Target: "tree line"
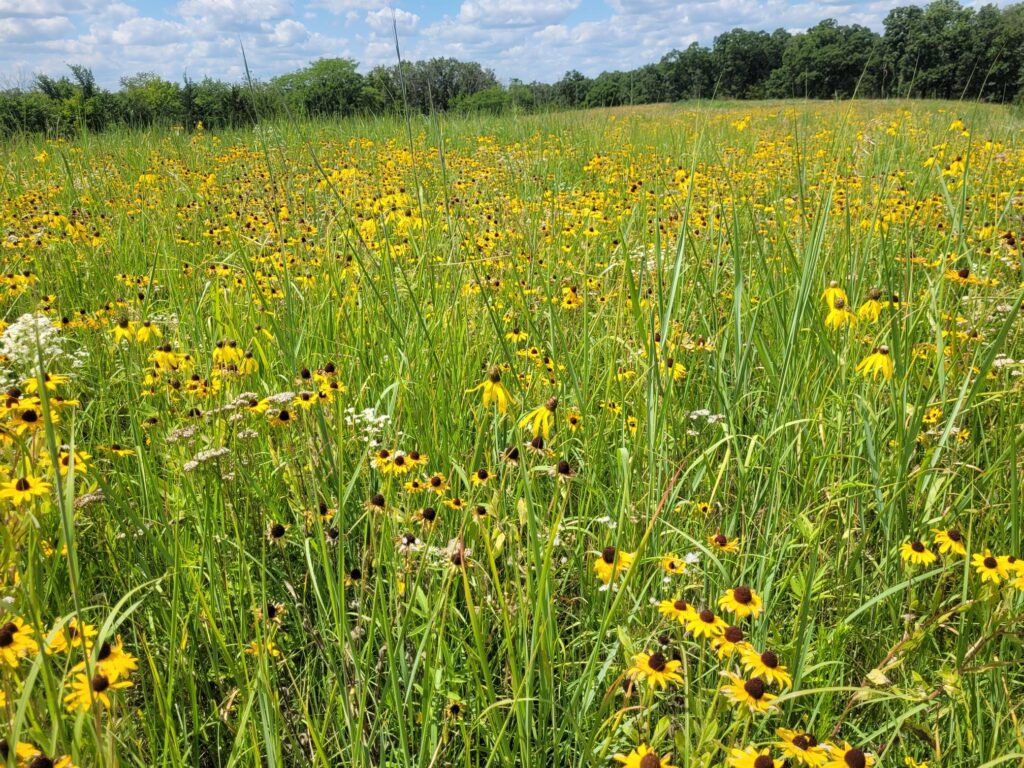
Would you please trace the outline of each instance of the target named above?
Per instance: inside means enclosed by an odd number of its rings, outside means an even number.
[[[30,86],[0,90],[0,135],[24,132],[59,134],[87,129],[95,132],[114,125],[141,126],[172,124],[218,128],[247,125],[263,119],[287,115],[326,116],[395,112],[542,110],[710,99],[897,97],[982,100],[996,102],[1024,101],[1024,5],[965,7],[956,0],[936,0],[926,6],[902,6],[889,11],[880,34],[860,25],[843,25],[829,18],[801,33],[732,30],[717,37],[709,47],[696,44],[666,53],[659,61],[628,71],[606,71],[593,78],[571,70],[555,83],[513,81],[501,86],[493,71],[477,63],[441,58],[376,67],[363,75],[352,58],[321,59],[300,70],[263,81],[228,83],[211,78],[173,82],[147,72],[123,78],[117,91],[100,88],[89,68],[72,64],[64,77],[38,75]]]

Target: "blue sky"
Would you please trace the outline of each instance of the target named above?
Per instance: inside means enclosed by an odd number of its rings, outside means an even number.
[[[665,52],[697,41],[707,44],[720,32],[733,28],[801,30],[828,16],[881,30],[881,22],[888,10],[909,0],[803,0],[799,2],[736,0],[335,0],[0,0],[0,86],[27,84],[35,73],[64,74],[68,63],[89,65],[103,86],[114,87],[122,75],[146,71],[179,81],[186,73],[195,80],[207,75],[230,81],[242,79],[241,43],[256,76],[265,78],[300,67],[319,57],[349,56],[359,61],[362,69],[395,62],[393,23],[397,25],[404,58],[413,59],[446,56],[474,60],[492,68],[504,83],[510,78],[551,82],[573,67],[593,76],[604,70],[630,68],[658,59]]]

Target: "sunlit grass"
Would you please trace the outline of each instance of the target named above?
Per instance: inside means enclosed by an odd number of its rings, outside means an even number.
[[[958,766],[1018,764],[1024,757],[1020,718],[1020,522],[1021,334],[1021,123],[1001,108],[957,104],[863,102],[643,108],[529,117],[279,123],[250,132],[117,134],[9,144],[3,194],[3,415],[4,615],[35,629],[0,629],[8,766],[67,755],[80,766],[458,766],[640,765],[648,748],[675,766],[753,765],[760,749],[781,760],[783,739],[809,734],[832,747],[807,747],[809,765],[905,762]],[[66,703],[80,662],[96,696]],[[772,707],[762,714],[742,683],[760,677]]]

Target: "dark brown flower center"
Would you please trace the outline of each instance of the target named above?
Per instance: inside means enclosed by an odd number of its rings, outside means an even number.
[[[654,751],[646,753],[639,763],[639,768],[660,768],[661,762],[659,757]]]
[[[378,493],[373,495],[370,500],[370,505],[379,508],[384,508],[386,504],[386,501],[383,495]]]
[[[772,651],[766,651],[761,654],[760,659],[764,666],[770,669],[774,669],[778,667],[779,661],[777,654]]]
[[[605,548],[602,552],[602,558],[605,563],[610,565],[614,563],[616,558],[616,549],[611,546]]]
[[[750,697],[756,700],[760,700],[764,696],[765,690],[765,683],[759,678],[754,678],[744,683],[744,690]]]
[[[25,492],[31,488],[31,483],[25,478],[19,478],[16,483],[16,490],[20,492]]]
[[[962,542],[962,534],[956,529],[950,529],[947,533],[948,538],[952,541],[957,542]]]
[[[714,623],[716,617],[713,612],[709,609],[705,609],[700,612],[699,617],[702,622],[707,623]]]
[[[91,681],[92,690],[96,693],[102,693],[110,687],[110,682],[107,676],[100,673],[94,675]]]
[[[866,758],[864,752],[857,748],[852,748],[847,750],[844,756],[844,763],[851,768],[865,768],[866,764]]]
[[[666,660],[663,654],[659,652],[656,652],[649,657],[648,665],[654,672],[662,672],[666,667]]]
[[[911,548],[918,553],[922,553],[926,550],[922,542],[918,540],[916,540],[911,544]]]
[[[280,523],[274,523],[271,527],[270,532],[272,537],[276,539],[283,537],[286,531],[285,527]]]
[[[741,586],[734,589],[733,592],[734,599],[739,603],[745,605],[750,603],[752,599],[752,593],[749,587],[745,586]]]
[[[423,519],[428,522],[433,522],[436,518],[437,513],[434,507],[428,507],[423,510],[422,515]]]
[[[959,269],[957,273],[959,278],[963,279],[967,279],[971,273],[969,267],[964,267]]]
[[[753,767],[756,768],[774,768],[774,761],[769,755],[760,755],[754,760]]]
[[[989,569],[993,569],[997,568],[998,563],[995,557],[989,556],[984,559],[983,563],[985,567]]]
[[[744,633],[738,626],[728,626],[724,632],[724,636],[727,641],[734,644],[740,642],[744,639]]]
[[[680,599],[675,601],[673,605],[674,609],[681,612],[687,609],[688,605],[685,601]]]
[[[477,478],[481,481],[485,481],[489,478],[489,474],[486,469],[479,469],[476,474]]]

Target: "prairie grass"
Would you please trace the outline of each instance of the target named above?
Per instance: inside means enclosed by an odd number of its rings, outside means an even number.
[[[1022,299],[1023,123],[1003,108],[931,102],[789,103],[640,108],[522,117],[281,123],[233,133],[158,131],[10,142],[0,186],[3,266],[2,557],[0,659],[8,766],[586,766],[655,764],[756,766],[760,750],[781,761],[781,727],[820,741],[799,754],[812,765],[1024,766],[1021,553]],[[729,701],[726,673],[763,680],[773,707],[763,714]],[[702,610],[743,631],[736,650],[699,636]],[[743,619],[718,599],[741,585],[764,604]],[[765,676],[772,650],[791,679]],[[857,366],[884,344],[874,375]],[[83,673],[82,701],[64,702]]]

